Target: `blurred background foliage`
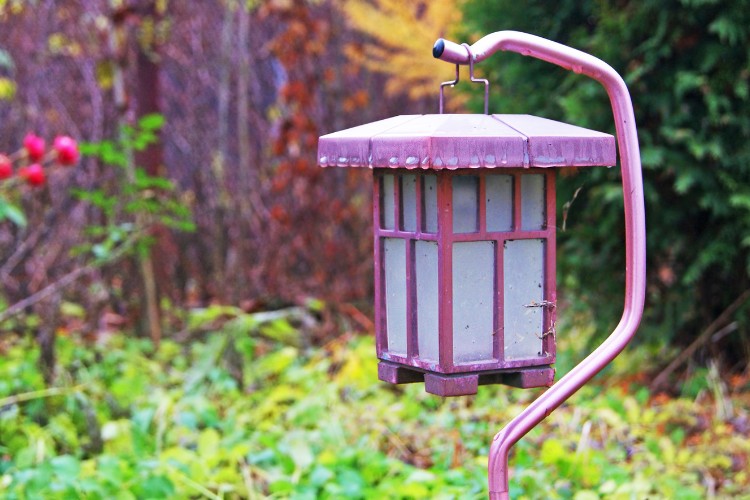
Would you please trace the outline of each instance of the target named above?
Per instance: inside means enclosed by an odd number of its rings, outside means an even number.
[[[435,112],[438,83],[453,76],[453,68],[430,57],[429,48],[437,36],[472,42],[488,32],[504,29],[528,31],[595,54],[620,71],[630,86],[638,121],[647,198],[649,269],[647,310],[639,338],[667,346],[687,347],[701,365],[714,358],[728,371],[742,372],[750,358],[748,298],[750,263],[750,74],[747,1],[595,2],[492,2],[480,0],[404,4],[383,0],[241,2],[229,0],[190,5],[176,2],[88,0],[74,3],[4,1],[0,6],[0,84],[0,150],[12,150],[27,131],[70,134],[94,145],[113,140],[142,116],[158,113],[166,120],[155,142],[134,155],[136,164],[151,178],[164,177],[174,185],[168,201],[191,213],[195,232],[178,231],[149,218],[150,268],[132,256],[88,274],[58,297],[80,303],[88,313],[81,328],[94,337],[107,317],[151,335],[174,318],[150,318],[143,312],[171,305],[193,307],[214,303],[235,304],[249,311],[299,304],[315,296],[367,328],[372,285],[368,174],[353,170],[317,168],[314,154],[318,135],[397,114]],[[31,223],[23,229],[6,223],[0,229],[0,271],[3,300],[10,305],[51,285],[87,261],[72,250],[84,239],[94,248],[113,235],[91,236],[106,216],[101,207],[71,195],[71,188],[115,197],[127,190],[127,180],[98,156],[86,158],[74,175],[52,183],[43,195],[24,194],[20,201]],[[598,324],[600,336],[611,330],[621,311],[623,278],[621,194],[618,169],[563,170],[559,184],[559,284],[569,313]],[[535,114],[613,133],[607,98],[597,83],[545,63],[512,54],[499,54],[477,67],[492,81],[491,108],[494,112]],[[447,102],[454,111],[480,110],[480,92],[464,83],[448,93]],[[57,323],[54,301],[36,304],[29,311],[46,317],[44,324]],[[330,323],[318,334],[324,339],[337,329]],[[158,188],[147,191],[157,197],[167,196]]]
[[[607,373],[608,386],[597,380],[519,444],[513,460],[512,493],[530,498],[699,498],[747,496],[750,303],[750,6],[748,0],[563,1],[217,0],[182,2],[171,0],[0,0],[0,151],[15,151],[26,133],[71,135],[83,143],[81,165],[39,190],[0,191],[22,209],[29,224],[0,223],[0,492],[9,497],[244,497],[348,498],[401,497],[485,498],[487,444],[492,434],[537,394],[483,387],[477,397],[446,401],[423,394],[421,386],[385,388],[376,382],[373,340],[351,332],[372,332],[371,178],[367,171],[317,168],[315,152],[319,135],[395,115],[437,112],[439,83],[453,77],[454,67],[432,59],[429,49],[438,36],[467,43],[502,28],[527,31],[595,54],[621,72],[630,87],[639,128],[647,200],[649,266],[647,307],[637,349],[630,349]],[[623,284],[622,205],[619,169],[565,169],[558,179],[558,279],[562,301],[558,369],[562,374],[620,318]],[[477,67],[491,82],[491,112],[530,113],[613,133],[607,97],[597,83],[545,63],[512,54],[497,54]],[[481,91],[463,82],[446,97],[452,112],[481,111]]]
[[[698,1],[683,0],[648,2],[561,1],[552,6],[544,1],[523,2],[470,0],[465,3],[463,38],[473,41],[482,34],[505,29],[531,32],[596,55],[621,72],[629,87],[635,108],[644,172],[648,235],[648,298],[639,338],[684,347],[701,338],[703,360],[717,358],[729,369],[745,370],[750,356],[750,317],[748,304],[750,283],[750,114],[750,4],[746,1]],[[612,330],[622,308],[624,247],[621,187],[618,169],[562,172],[558,184],[559,213],[565,216],[565,229],[558,232],[558,276],[566,302],[575,309],[584,308],[600,326],[600,336]],[[494,112],[535,114],[613,133],[614,127],[606,95],[598,83],[552,65],[513,54],[501,54],[479,65],[494,85],[491,107]],[[701,334],[722,332],[710,342]]]
[[[165,119],[157,141],[134,155],[145,175],[167,177],[176,187],[170,198],[192,213],[195,232],[176,231],[156,220],[148,225],[152,273],[132,257],[87,275],[87,282],[67,290],[64,296],[84,305],[88,313],[82,328],[94,336],[106,312],[148,333],[171,318],[149,319],[142,311],[165,304],[193,307],[214,303],[236,304],[248,311],[298,304],[313,296],[364,321],[371,303],[371,251],[368,174],[354,170],[317,168],[314,154],[318,135],[401,113],[435,112],[438,83],[452,77],[453,68],[430,57],[429,47],[438,36],[470,41],[499,29],[525,30],[596,54],[621,72],[630,86],[639,127],[648,210],[648,303],[640,337],[660,345],[692,346],[702,364],[716,358],[725,370],[745,370],[750,354],[748,302],[750,285],[750,100],[746,2],[678,1],[666,2],[559,2],[551,12],[548,2],[466,1],[404,4],[383,0],[238,2],[229,0],[189,5],[175,2],[86,0],[75,4],[6,2],[1,6],[0,75],[7,90],[0,105],[0,149],[10,150],[28,129],[49,133],[64,131],[93,144],[114,140],[122,127],[133,126],[139,117],[159,112]],[[599,323],[601,335],[611,330],[621,311],[623,282],[622,213],[618,169],[562,170],[559,185],[559,284],[570,314]],[[43,196],[26,195],[22,203],[31,223],[25,229],[6,224],[0,230],[3,299],[11,304],[48,286],[85,261],[68,251],[103,220],[102,208],[70,195],[71,188],[116,196],[127,184],[100,157],[88,157],[74,175],[50,186]],[[613,133],[607,98],[597,83],[548,64],[513,54],[499,54],[477,67],[492,81],[491,107],[494,112],[535,114]],[[453,110],[480,109],[480,93],[465,83],[447,95]],[[336,330],[329,324],[323,338]]]
[[[366,173],[334,169],[324,172],[314,164],[317,139],[323,133],[387,116],[414,106],[405,95],[371,106],[370,96],[376,95],[386,79],[347,59],[344,48],[362,46],[364,38],[349,28],[339,5],[328,2],[264,2],[214,1],[192,4],[181,2],[88,0],[77,2],[0,2],[0,78],[7,80],[0,107],[0,150],[13,151],[29,129],[46,136],[63,131],[92,146],[74,175],[52,181],[44,191],[14,193],[30,223],[24,228],[4,223],[0,229],[0,271],[3,301],[10,305],[58,283],[69,272],[88,263],[87,256],[70,251],[86,242],[93,248],[113,238],[91,228],[117,228],[132,222],[118,212],[113,220],[105,206],[90,201],[126,195],[132,180],[105,154],[112,143],[122,144],[122,154],[135,156],[128,172],[142,171],[152,182],[145,194],[156,200],[167,195],[154,178],[168,178],[174,187],[169,199],[191,214],[194,232],[175,230],[150,215],[144,227],[151,243],[146,267],[136,255],[94,270],[50,299],[26,308],[28,313],[45,316],[43,324],[59,324],[54,302],[69,301],[81,304],[87,313],[77,328],[93,338],[113,321],[153,336],[157,327],[171,328],[170,306],[198,307],[213,303],[233,304],[249,311],[302,303],[317,296],[336,307],[340,304],[368,304],[371,293],[371,250],[368,177]],[[142,117],[157,114],[164,117],[164,125],[147,147],[122,141],[121,132],[133,129]],[[150,303],[157,305],[164,318],[146,318]],[[329,324],[320,335],[330,335],[335,331]],[[71,188],[91,196],[71,196]],[[147,293],[151,281],[156,292]]]

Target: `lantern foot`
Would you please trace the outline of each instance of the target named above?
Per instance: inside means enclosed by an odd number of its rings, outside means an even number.
[[[378,365],[378,380],[394,384],[425,382],[425,390],[429,393],[445,397],[477,394],[478,385],[503,384],[509,386],[521,388],[550,387],[554,382],[555,369],[550,365],[532,367],[465,373],[448,374],[425,371],[396,363],[381,360]]]
[[[512,387],[523,388],[550,387],[554,384],[555,369],[550,366],[538,367],[522,368],[512,372],[500,374],[501,380],[497,382],[493,380],[485,380],[485,377],[480,377],[480,384],[485,385],[483,384],[501,383]],[[487,375],[486,378],[492,377],[492,375]]]
[[[472,395],[477,393],[479,382],[479,374],[444,375],[432,373],[426,373],[424,376],[426,392],[440,396],[447,397],[451,396]]]
[[[380,361],[378,365],[378,376],[379,380],[395,384],[400,384],[422,382],[424,379],[424,374],[421,372],[413,370],[397,364],[385,361]]]
[[[473,374],[447,375],[419,371],[393,363],[386,361],[380,361],[378,365],[378,377],[381,381],[398,384],[421,382],[425,382],[425,390],[429,393],[444,397],[476,394],[479,383],[479,374]]]

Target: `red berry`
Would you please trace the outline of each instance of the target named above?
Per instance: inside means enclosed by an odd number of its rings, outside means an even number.
[[[44,184],[46,180],[46,176],[43,167],[39,164],[35,164],[19,169],[19,174],[29,185],[34,186],[40,186]]]
[[[68,136],[57,136],[53,143],[53,148],[57,154],[57,161],[62,165],[73,165],[78,161],[79,153],[76,141]]]
[[[13,171],[12,162],[9,157],[3,154],[0,154],[0,180],[7,179],[13,175]]]
[[[29,158],[33,161],[39,161],[43,158],[45,151],[45,143],[44,139],[32,133],[28,133],[23,141],[23,145],[27,152]]]

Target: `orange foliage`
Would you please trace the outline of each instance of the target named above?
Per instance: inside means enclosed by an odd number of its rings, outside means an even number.
[[[279,116],[274,126],[276,132],[271,145],[274,168],[270,182],[274,203],[270,210],[271,219],[266,236],[268,255],[262,257],[267,286],[271,294],[296,300],[292,294],[302,294],[306,290],[324,290],[323,298],[333,303],[366,298],[370,293],[370,266],[361,264],[371,258],[371,239],[352,237],[352,228],[366,233],[370,212],[366,210],[352,208],[354,201],[361,199],[362,180],[350,190],[347,172],[335,169],[325,170],[317,166],[315,152],[320,132],[320,87],[339,78],[335,70],[330,67],[323,69],[316,55],[322,53],[329,44],[331,35],[329,18],[316,11],[313,3],[302,0],[293,0],[285,2],[270,2],[261,7],[260,16],[271,18],[280,29],[267,46],[284,68],[286,81],[279,91]],[[366,91],[360,90],[342,98],[341,107],[346,111],[362,110],[370,101]]]

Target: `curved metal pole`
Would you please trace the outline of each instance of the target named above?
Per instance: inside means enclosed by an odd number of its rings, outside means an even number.
[[[489,480],[490,500],[508,499],[508,455],[512,446],[601,370],[622,351],[635,334],[642,315],[645,297],[646,256],[645,235],[645,213],[639,147],[631,98],[623,80],[613,68],[601,60],[583,52],[537,36],[513,31],[500,31],[484,37],[471,46],[474,62],[482,61],[498,50],[512,51],[537,58],[590,77],[602,84],[608,93],[614,117],[620,158],[624,196],[626,253],[626,281],[624,311],[621,320],[611,335],[593,352],[510,422],[494,437],[489,456]],[[434,57],[456,64],[469,64],[465,48],[455,43],[439,39],[433,49]]]

